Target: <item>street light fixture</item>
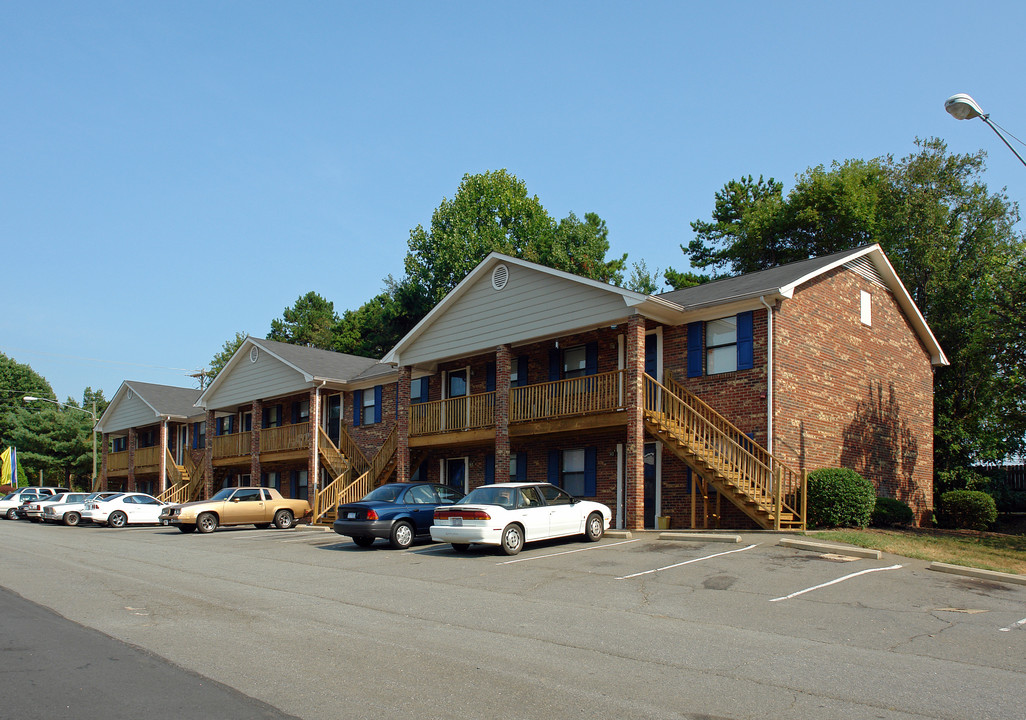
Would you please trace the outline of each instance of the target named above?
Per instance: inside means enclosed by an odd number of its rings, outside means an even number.
[[[959,120],[971,119],[979,117],[990,127],[1021,162],[1026,167],[1026,162],[1012,146],[989,118],[989,114],[984,113],[972,97],[964,93],[958,93],[948,98],[944,104],[945,110],[955,118]]]
[[[97,447],[95,427],[97,422],[96,413],[96,405],[95,398],[92,402],[92,411],[45,398],[26,395],[22,398],[24,402],[41,401],[47,402],[61,407],[73,409],[87,414],[91,416],[92,420],[91,432],[92,436],[92,468],[91,489],[96,492],[97,474],[96,468],[97,462]]]

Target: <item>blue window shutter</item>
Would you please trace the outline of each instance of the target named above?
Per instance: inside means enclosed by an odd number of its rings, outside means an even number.
[[[491,392],[496,390],[496,362],[488,362],[486,365],[486,392]]]
[[[215,434],[219,436],[223,434],[223,422],[224,418],[217,418],[215,421]]]
[[[363,390],[354,390],[353,411],[353,426],[358,428],[361,424],[361,417],[363,405]]]
[[[560,379],[562,359],[560,351],[555,348],[549,350],[549,381],[555,381]]]
[[[752,311],[748,311],[737,314],[737,370],[750,369],[754,368],[754,324]]]
[[[593,497],[597,495],[597,447],[589,447],[585,449],[585,475],[584,494],[588,497]]]
[[[379,424],[382,420],[382,398],[383,386],[377,385],[374,389],[374,396],[375,400],[374,411],[374,422]]]
[[[517,358],[517,386],[525,386],[529,383],[528,378],[528,358],[525,354]]]
[[[283,405],[279,403],[276,407],[277,423],[276,427],[280,427],[284,422],[283,409]]]
[[[198,449],[199,435],[199,423],[192,423],[193,435],[192,449]]]
[[[586,364],[585,375],[593,375],[597,374],[598,356],[598,343],[596,342],[586,343]]]
[[[547,474],[547,479],[550,483],[559,486],[559,459],[560,451],[554,449],[549,451]]]
[[[421,386],[421,402],[428,402],[430,397],[430,390],[431,380],[430,376],[423,378]]]
[[[485,455],[484,474],[484,484],[491,484],[495,482],[495,456],[492,452]]]
[[[688,324],[687,328],[687,377],[701,377],[703,369],[703,323],[700,321]]]
[[[517,451],[517,459],[516,482],[527,482],[527,453],[522,451]]]
[[[298,424],[299,420],[299,403],[294,401],[291,405],[291,412],[292,416],[291,423],[294,424]]]

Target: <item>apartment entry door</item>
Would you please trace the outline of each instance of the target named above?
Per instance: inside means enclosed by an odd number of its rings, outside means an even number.
[[[645,443],[644,448],[644,528],[655,528],[656,523],[657,489],[657,443]]]
[[[444,460],[445,480],[445,484],[462,493],[467,493],[467,457],[460,458],[451,458]]]

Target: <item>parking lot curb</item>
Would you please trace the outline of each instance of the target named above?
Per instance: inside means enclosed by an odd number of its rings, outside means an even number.
[[[788,538],[784,538],[779,541],[778,545],[795,549],[819,552],[832,553],[854,557],[877,559],[881,559],[881,551],[861,548],[850,546],[845,546]]]
[[[742,538],[738,535],[710,533],[694,532],[663,532],[658,535],[659,540],[712,542],[731,543],[740,543]]]
[[[625,530],[606,530],[602,537],[617,539],[632,539],[633,537],[631,531]]]
[[[986,579],[1015,584],[1026,585],[1026,576],[1009,573],[999,572],[938,562],[932,562],[928,567],[929,570],[971,577],[979,579]]]

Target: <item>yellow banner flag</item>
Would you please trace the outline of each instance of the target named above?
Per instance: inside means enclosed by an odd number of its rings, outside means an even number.
[[[16,477],[12,479],[13,475],[12,452],[12,448],[9,447],[0,454],[0,485],[10,485],[15,486],[17,483]]]

